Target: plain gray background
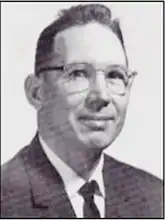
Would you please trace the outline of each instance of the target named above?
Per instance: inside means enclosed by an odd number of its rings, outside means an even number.
[[[131,3],[125,2],[121,3],[103,3],[110,7],[114,16],[121,18],[121,26],[123,30],[125,41],[130,63],[130,67],[138,71],[138,75],[133,86],[125,125],[123,131],[114,143],[108,148],[107,153],[123,161],[148,171],[162,178],[163,174],[163,77],[163,3]],[[67,8],[71,5],[79,3],[52,3],[40,2],[36,3],[28,2],[20,3],[2,3],[2,77],[2,113],[2,124],[1,161],[4,163],[18,152],[18,150],[30,142],[36,131],[36,112],[27,102],[24,93],[24,80],[27,75],[33,72],[35,48],[37,39],[40,31],[54,19],[57,15],[58,10],[62,8]]]

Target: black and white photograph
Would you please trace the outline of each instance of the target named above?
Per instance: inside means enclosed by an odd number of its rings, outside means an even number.
[[[106,218],[117,219],[164,218],[163,147],[163,11],[164,1],[146,2],[109,2],[87,2],[1,2],[1,120],[1,218],[22,219],[30,218],[39,219],[77,218],[92,219]]]

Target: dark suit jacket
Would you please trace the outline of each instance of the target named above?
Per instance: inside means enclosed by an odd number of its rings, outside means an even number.
[[[30,145],[21,150],[12,160],[2,166],[1,199],[1,217],[15,218],[19,217],[48,218],[76,218],[75,214],[64,188],[63,183],[59,175],[55,169],[49,162],[41,147],[37,135]],[[105,155],[104,161],[103,176],[104,180],[106,197],[105,202],[105,209],[106,217],[113,218],[138,218],[145,217],[149,218],[154,217],[162,217],[162,184],[159,179],[147,173],[120,162],[106,155]]]

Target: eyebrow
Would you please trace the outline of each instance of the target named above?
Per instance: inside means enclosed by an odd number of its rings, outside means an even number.
[[[117,64],[114,64],[110,65],[106,68],[119,68],[125,70],[123,71],[127,71],[129,68],[123,65]]]

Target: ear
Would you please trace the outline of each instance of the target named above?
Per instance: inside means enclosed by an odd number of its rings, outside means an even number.
[[[34,75],[32,74],[30,74],[30,76],[29,74],[25,80],[24,87],[26,96],[30,104],[34,107],[35,107],[36,110],[39,110],[41,108],[43,100],[42,85],[42,80]]]

